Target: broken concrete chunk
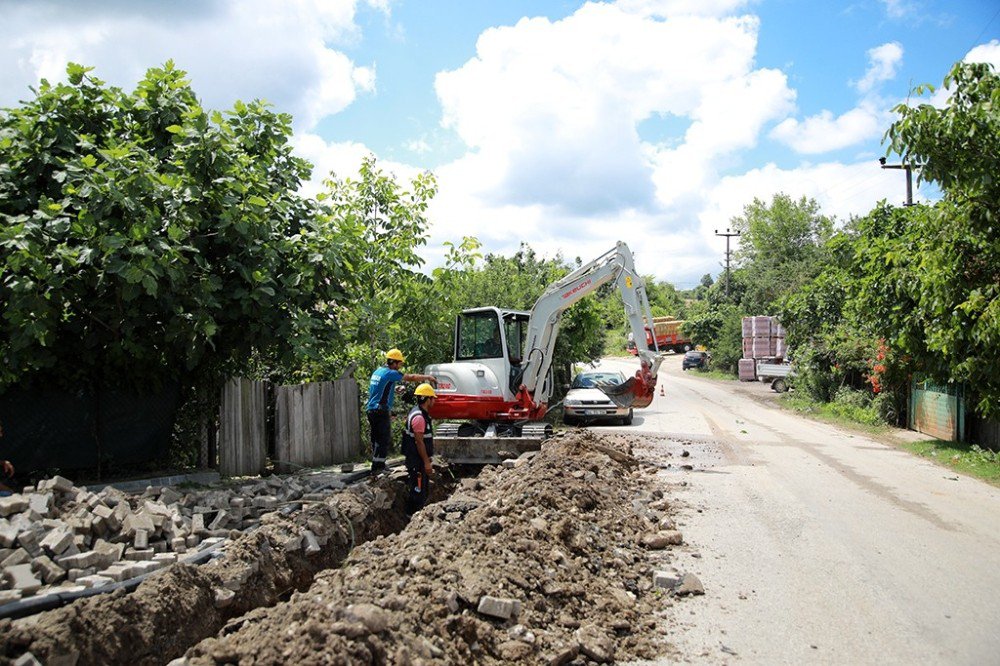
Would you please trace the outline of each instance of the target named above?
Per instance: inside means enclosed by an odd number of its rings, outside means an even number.
[[[547,532],[549,526],[547,521],[543,518],[538,517],[530,520],[531,527],[537,531],[542,532]]]
[[[75,568],[69,569],[67,573],[67,580],[71,582],[75,582],[82,578],[96,574],[96,567],[90,567],[85,569]]]
[[[66,577],[66,571],[54,562],[48,557],[43,555],[33,560],[33,569],[41,576],[45,583],[50,585],[60,581]]]
[[[9,496],[0,498],[0,516],[7,516],[25,511],[29,506],[28,500],[20,494],[13,494]]]
[[[480,600],[477,609],[478,613],[505,620],[518,614],[520,610],[520,602],[514,599],[504,598],[500,598],[484,595]]]
[[[5,548],[11,548],[16,542],[18,534],[18,527],[4,520],[0,525],[0,547]]]
[[[696,595],[702,595],[706,592],[700,580],[694,573],[685,573],[679,585],[675,590],[675,594],[679,596]]]
[[[680,583],[680,579],[677,574],[664,571],[655,571],[653,575],[653,587],[661,589],[672,589]]]
[[[90,575],[78,578],[77,578],[75,582],[90,588],[102,587],[115,582],[112,578],[100,575]]]
[[[25,563],[6,568],[4,572],[10,588],[20,590],[23,595],[32,595],[41,588],[42,584],[33,571],[31,564]]]
[[[93,550],[102,556],[102,563],[109,565],[117,562],[121,560],[125,549],[125,544],[121,543],[113,544],[103,540],[98,540],[94,545]]]
[[[159,498],[162,503],[166,505],[174,504],[182,499],[183,495],[172,488],[165,486],[161,488],[161,490]]]
[[[122,522],[121,533],[127,537],[134,537],[136,530],[143,529],[147,531],[147,533],[152,532],[156,529],[152,516],[143,511],[135,513],[131,513],[126,516]]]
[[[73,534],[69,529],[55,529],[49,532],[41,541],[39,545],[44,549],[57,555],[62,554],[69,546],[73,544]]]
[[[125,552],[124,557],[127,561],[139,562],[153,559],[155,552],[152,548],[146,548],[144,549],[135,549]]]
[[[574,644],[561,649],[549,658],[548,663],[552,666],[563,666],[571,662],[576,659],[579,653],[579,646]]]
[[[311,555],[320,552],[321,548],[316,535],[310,530],[306,529],[301,532],[303,540],[305,555]]]
[[[593,624],[587,624],[579,628],[575,633],[575,637],[579,643],[580,651],[595,662],[602,663],[609,663],[614,659],[615,649],[615,642],[607,633]]]
[[[54,505],[54,497],[52,493],[31,493],[26,496],[30,509],[38,513],[43,516],[48,516]]]
[[[133,542],[135,549],[140,550],[148,548],[148,541],[149,531],[140,528],[135,530],[134,538]]]
[[[220,510],[214,519],[209,526],[208,526],[210,530],[217,530],[221,528],[228,522],[229,518],[229,514],[224,510]]]
[[[643,536],[641,540],[643,545],[648,548],[654,550],[661,550],[670,545],[679,545],[684,542],[681,532],[673,530],[671,531],[663,531],[652,534],[647,534]]]
[[[48,480],[47,488],[64,493],[68,493],[74,490],[73,484],[70,480],[58,475],[57,475]]]
[[[6,568],[12,566],[25,563],[30,561],[31,555],[24,548],[17,548],[0,563],[0,567]]]
[[[363,604],[354,604],[347,606],[346,611],[347,617],[352,620],[362,624],[372,633],[377,634],[385,632],[389,627],[389,618],[386,612],[374,605],[362,603]]]
[[[224,588],[213,588],[214,600],[214,606],[219,609],[227,607],[232,604],[232,603],[235,598],[236,592],[230,589]]]

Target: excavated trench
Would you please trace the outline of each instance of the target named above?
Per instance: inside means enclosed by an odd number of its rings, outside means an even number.
[[[130,593],[125,590],[80,599],[67,606],[19,620],[0,620],[0,663],[10,663],[28,652],[45,664],[163,664],[183,654],[190,647],[222,630],[226,623],[253,610],[272,606],[299,590],[308,589],[318,572],[340,566],[353,548],[378,537],[400,532],[409,521],[405,511],[405,486],[401,479],[385,477],[373,481],[365,480],[320,502],[308,503],[291,515],[278,512],[267,515],[259,528],[232,541],[214,559],[200,566],[177,564],[146,579]],[[452,480],[434,485],[432,501],[440,501],[450,494],[457,483]]]
[[[46,664],[163,664],[175,659],[175,665],[258,664],[421,664],[600,663],[679,656],[669,642],[675,604],[698,591],[685,591],[687,576],[676,570],[671,545],[683,543],[674,527],[658,468],[635,459],[632,447],[649,443],[630,436],[601,436],[582,430],[558,435],[544,443],[540,452],[522,455],[512,467],[486,467],[477,476],[435,486],[434,503],[406,522],[403,482],[385,478],[353,487],[291,515],[270,514],[258,529],[229,544],[221,557],[201,567],[175,566],[144,581],[135,591],[90,598],[22,620],[0,622],[0,663],[8,663],[28,652]],[[306,529],[323,541],[311,554],[303,534]]]

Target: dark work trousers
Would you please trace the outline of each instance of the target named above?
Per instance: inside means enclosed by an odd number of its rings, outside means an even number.
[[[406,513],[411,515],[423,508],[430,494],[430,480],[424,470],[424,463],[417,452],[407,453],[405,462],[408,474],[408,482],[409,492],[406,504]]]
[[[386,468],[386,460],[389,454],[391,439],[391,421],[388,409],[367,410],[367,415],[369,424],[372,450],[372,465],[371,469],[373,473],[378,472]]]

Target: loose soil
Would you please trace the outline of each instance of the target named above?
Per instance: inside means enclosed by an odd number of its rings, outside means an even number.
[[[457,480],[440,471],[432,502],[407,523],[403,508],[405,489],[401,476],[368,481],[290,515],[270,514],[258,529],[230,543],[219,558],[203,566],[176,565],[147,579],[132,593],[119,592],[93,597],[21,621],[0,621],[0,665],[29,652],[44,663],[89,664],[162,664],[182,655],[176,664],[414,664],[601,663],[678,656],[661,631],[669,624],[676,591],[653,586],[654,569],[670,571],[666,534],[673,526],[658,467],[639,465],[632,448],[646,438],[575,430],[546,441],[538,454],[525,454],[509,467],[486,468],[476,477]],[[491,597],[515,609],[507,619],[487,613]],[[321,551],[308,554],[302,537],[304,528],[320,537]]]

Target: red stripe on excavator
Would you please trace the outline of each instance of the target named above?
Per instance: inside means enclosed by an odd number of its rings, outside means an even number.
[[[487,397],[459,394],[449,394],[439,393],[433,407],[430,412],[432,418],[439,419],[472,420],[495,421],[533,420],[542,418],[547,410],[545,405],[537,405],[530,407],[525,407],[517,401],[506,401],[499,397]]]

